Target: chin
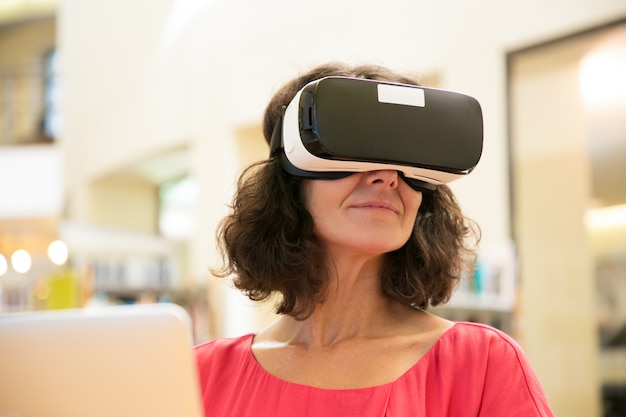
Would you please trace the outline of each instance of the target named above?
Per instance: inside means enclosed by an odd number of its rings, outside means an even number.
[[[381,255],[389,253],[397,250],[401,248],[407,242],[403,242],[399,244],[382,245],[378,242],[380,244],[369,245],[361,247],[363,252],[370,253],[376,255]]]

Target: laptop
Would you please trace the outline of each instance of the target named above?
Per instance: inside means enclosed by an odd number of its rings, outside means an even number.
[[[196,367],[191,348],[192,342],[189,317],[183,308],[174,304],[155,304],[96,307],[82,309],[48,312],[9,313],[0,315],[0,417],[191,417],[202,417],[202,411]]]

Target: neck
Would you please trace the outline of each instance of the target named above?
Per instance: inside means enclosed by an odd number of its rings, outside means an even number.
[[[387,329],[389,323],[404,307],[382,295],[380,288],[380,271],[383,257],[377,257],[355,261],[355,259],[334,259],[329,285],[322,301],[311,316],[305,320],[298,321],[290,317],[284,317],[282,334],[292,343],[301,344],[312,348],[318,346],[328,346],[346,339],[358,337],[374,337]]]

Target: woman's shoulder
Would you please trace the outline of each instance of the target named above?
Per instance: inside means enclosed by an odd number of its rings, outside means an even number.
[[[532,368],[528,357],[515,339],[503,331],[484,324],[465,322],[457,322],[442,335],[415,370],[414,374],[409,373],[404,381],[410,387],[424,380],[430,387],[437,387],[437,392],[455,399],[449,403],[450,409],[446,415],[463,415],[469,410],[474,410],[474,415],[499,415],[552,416],[551,410],[540,382]]]
[[[254,334],[248,334],[239,337],[214,339],[194,346],[193,350],[199,363],[206,365],[213,363],[217,364],[222,363],[226,363],[234,361],[238,358],[243,360],[250,352],[251,340]]]
[[[515,350],[521,349],[518,343],[509,335],[503,331],[491,326],[485,324],[472,322],[456,322],[442,337],[442,342],[446,342],[453,345],[457,345],[461,347],[465,345],[488,347],[493,349],[504,348],[509,348]]]
[[[445,358],[447,364],[454,363],[456,370],[463,369],[463,373],[475,377],[479,375],[486,380],[491,380],[494,387],[493,381],[499,380],[505,377],[511,380],[517,378],[520,385],[526,387],[533,386],[533,391],[540,385],[527,356],[520,344],[511,336],[500,330],[484,324],[465,322],[458,322],[439,340],[436,352],[432,352],[437,358],[436,363]]]
[[[443,334],[429,354],[438,357],[445,357],[456,362],[457,366],[472,367],[484,367],[496,364],[504,364],[525,369],[529,367],[528,359],[520,345],[515,339],[503,331],[485,324],[469,322],[457,322]]]
[[[451,362],[455,364],[450,371],[457,381],[460,374],[468,384],[481,387],[482,408],[493,411],[487,415],[504,415],[506,411],[502,404],[516,404],[517,409],[526,410],[516,415],[553,416],[540,382],[531,365],[529,358],[515,339],[506,333],[493,327],[481,323],[457,322],[440,340],[434,363],[443,363],[443,373]]]

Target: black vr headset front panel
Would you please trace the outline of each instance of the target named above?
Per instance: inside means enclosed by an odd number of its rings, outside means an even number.
[[[299,92],[286,110],[280,134],[286,157],[296,168],[310,173],[326,171],[351,172],[390,168],[401,170],[407,178],[418,178],[433,184],[445,183],[469,173],[478,164],[482,151],[483,134],[482,113],[479,103],[471,97],[456,92],[354,78],[328,77],[310,83]]]

